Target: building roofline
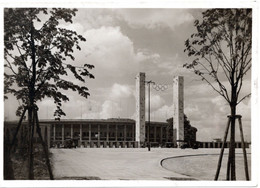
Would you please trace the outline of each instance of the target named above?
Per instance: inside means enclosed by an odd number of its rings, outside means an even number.
[[[87,123],[135,123],[136,121],[132,119],[118,118],[110,118],[108,119],[63,119],[59,120],[49,119],[40,119],[39,122],[42,123],[57,123],[61,122],[68,123],[78,123],[82,122]],[[150,121],[150,124],[169,124],[166,122]],[[18,120],[14,120],[12,121],[4,121],[4,123],[18,123]],[[26,122],[27,122],[27,120],[23,121]],[[145,122],[148,123],[148,121]]]

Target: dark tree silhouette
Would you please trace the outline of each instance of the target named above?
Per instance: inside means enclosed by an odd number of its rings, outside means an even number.
[[[246,74],[251,68],[252,29],[252,9],[211,9],[203,12],[203,21],[195,20],[194,25],[196,28],[196,33],[192,34],[190,38],[185,41],[185,45],[186,47],[184,51],[188,53],[188,56],[194,57],[194,60],[190,63],[184,64],[184,67],[193,70],[195,74],[201,77],[203,81],[207,82],[214,90],[226,100],[230,107],[231,119],[231,123],[230,150],[229,155],[231,170],[231,180],[236,180],[235,167],[235,125],[236,107],[241,101],[250,96],[250,93],[240,98],[239,97],[243,83],[243,79]]]
[[[196,145],[196,135],[197,129],[195,127],[191,126],[190,122],[187,117],[185,113],[184,115],[184,140],[182,141],[186,142],[187,147],[191,148]],[[169,133],[170,137],[170,141],[172,139],[174,135],[173,134],[173,117],[170,118],[166,120],[168,124],[167,128],[168,128],[170,135]]]
[[[47,97],[53,99],[57,107],[54,115],[57,120],[63,115],[67,115],[62,111],[62,101],[69,101],[68,96],[61,91],[65,90],[71,90],[77,92],[82,96],[86,98],[90,95],[86,86],[81,86],[74,84],[72,79],[67,74],[72,74],[78,80],[84,83],[87,78],[95,78],[88,70],[95,67],[89,64],[73,65],[72,63],[75,59],[72,53],[76,50],[81,50],[80,43],[86,41],[84,37],[71,30],[60,27],[60,24],[72,23],[72,19],[76,14],[77,9],[71,9],[55,8],[51,9],[41,8],[8,8],[4,10],[4,55],[5,61],[4,65],[5,69],[4,76],[4,86],[5,100],[8,93],[12,94],[20,101],[20,105],[17,110],[17,115],[21,115],[25,108],[28,110],[28,115],[27,140],[30,142],[29,147],[33,147],[32,143],[33,129],[35,122],[33,114],[37,101],[40,101]],[[33,180],[33,164],[29,164],[30,167],[29,178]],[[30,154],[29,163],[34,160],[30,159],[34,156]]]

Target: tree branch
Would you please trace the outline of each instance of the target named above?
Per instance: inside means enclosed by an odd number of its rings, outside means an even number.
[[[228,95],[226,96],[224,95],[222,90],[220,90],[220,91],[215,88],[212,83],[207,80],[206,77],[202,76],[204,75],[198,75],[203,78],[202,79],[206,81],[213,89],[214,90],[222,96],[223,96],[228,103],[231,102],[229,100],[229,96]],[[197,69],[193,68],[194,71],[197,71],[195,70]]]
[[[251,93],[245,96],[237,102],[237,105],[241,102],[246,98],[250,97],[251,95]]]
[[[20,50],[20,48],[16,43],[16,46],[21,57],[23,62],[24,67],[29,71],[29,70],[26,63],[25,59],[24,59],[23,55]]]
[[[17,75],[17,74],[12,67],[11,63],[9,62],[9,60],[6,58],[5,59],[8,64],[8,65],[6,65],[14,74]],[[9,65],[9,66],[8,66]]]

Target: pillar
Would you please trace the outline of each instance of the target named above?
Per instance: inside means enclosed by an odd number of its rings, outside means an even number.
[[[173,132],[173,141],[174,147],[177,147],[177,142],[176,141],[177,135],[177,131],[174,127]]]
[[[62,144],[64,144],[64,124],[62,124]]]
[[[160,130],[160,143],[162,146],[162,139],[163,131],[163,127],[161,125]]]
[[[135,125],[132,125],[132,141],[135,141]]]
[[[115,141],[117,141],[118,128],[118,125],[116,123],[115,130]]]
[[[82,124],[80,124],[80,146],[82,142]]]
[[[89,142],[91,142],[91,124],[89,124]]]
[[[140,147],[143,142],[144,144],[145,140],[145,73],[139,73],[136,77],[136,124],[135,135],[135,139],[138,143],[138,147]]]
[[[56,125],[54,123],[53,128],[53,140],[55,143],[56,137]]]
[[[100,141],[100,125],[98,125],[98,144]]]
[[[157,128],[155,124],[154,126],[154,142],[158,141],[156,139],[157,134],[156,136],[157,133],[157,129],[156,131]]]
[[[73,124],[71,124],[71,139],[73,139]]]
[[[50,131],[51,127],[47,126],[47,135],[48,141],[47,139],[48,147],[49,149],[51,146],[50,141],[51,135]]]
[[[183,141],[184,141],[184,93],[183,89],[184,85],[184,81],[183,76],[175,76],[173,79],[173,106],[174,110],[173,119],[173,124],[174,128],[176,128],[177,135],[175,136],[177,137],[176,139],[178,147],[180,147],[181,146]]]
[[[106,140],[108,143],[109,139],[109,124],[107,124],[107,129],[106,133],[107,131],[106,136]]]
[[[126,125],[124,125],[124,141],[126,141],[126,137],[127,133],[126,129]]]

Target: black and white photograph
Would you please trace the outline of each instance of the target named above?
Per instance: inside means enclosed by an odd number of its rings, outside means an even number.
[[[2,152],[2,174],[1,181],[5,187],[34,186],[87,186],[172,186],[185,185],[228,186],[232,185],[253,186],[258,185],[257,146],[259,140],[258,115],[258,89],[259,47],[258,27],[259,1],[243,1],[236,3],[230,0],[228,5],[209,6],[200,2],[202,6],[186,3],[179,7],[179,1],[169,1],[159,4],[146,1],[127,6],[117,1],[102,4],[92,1],[75,3],[66,1],[55,4],[33,3],[17,4],[7,2],[2,8],[2,71],[2,128],[1,132]]]

